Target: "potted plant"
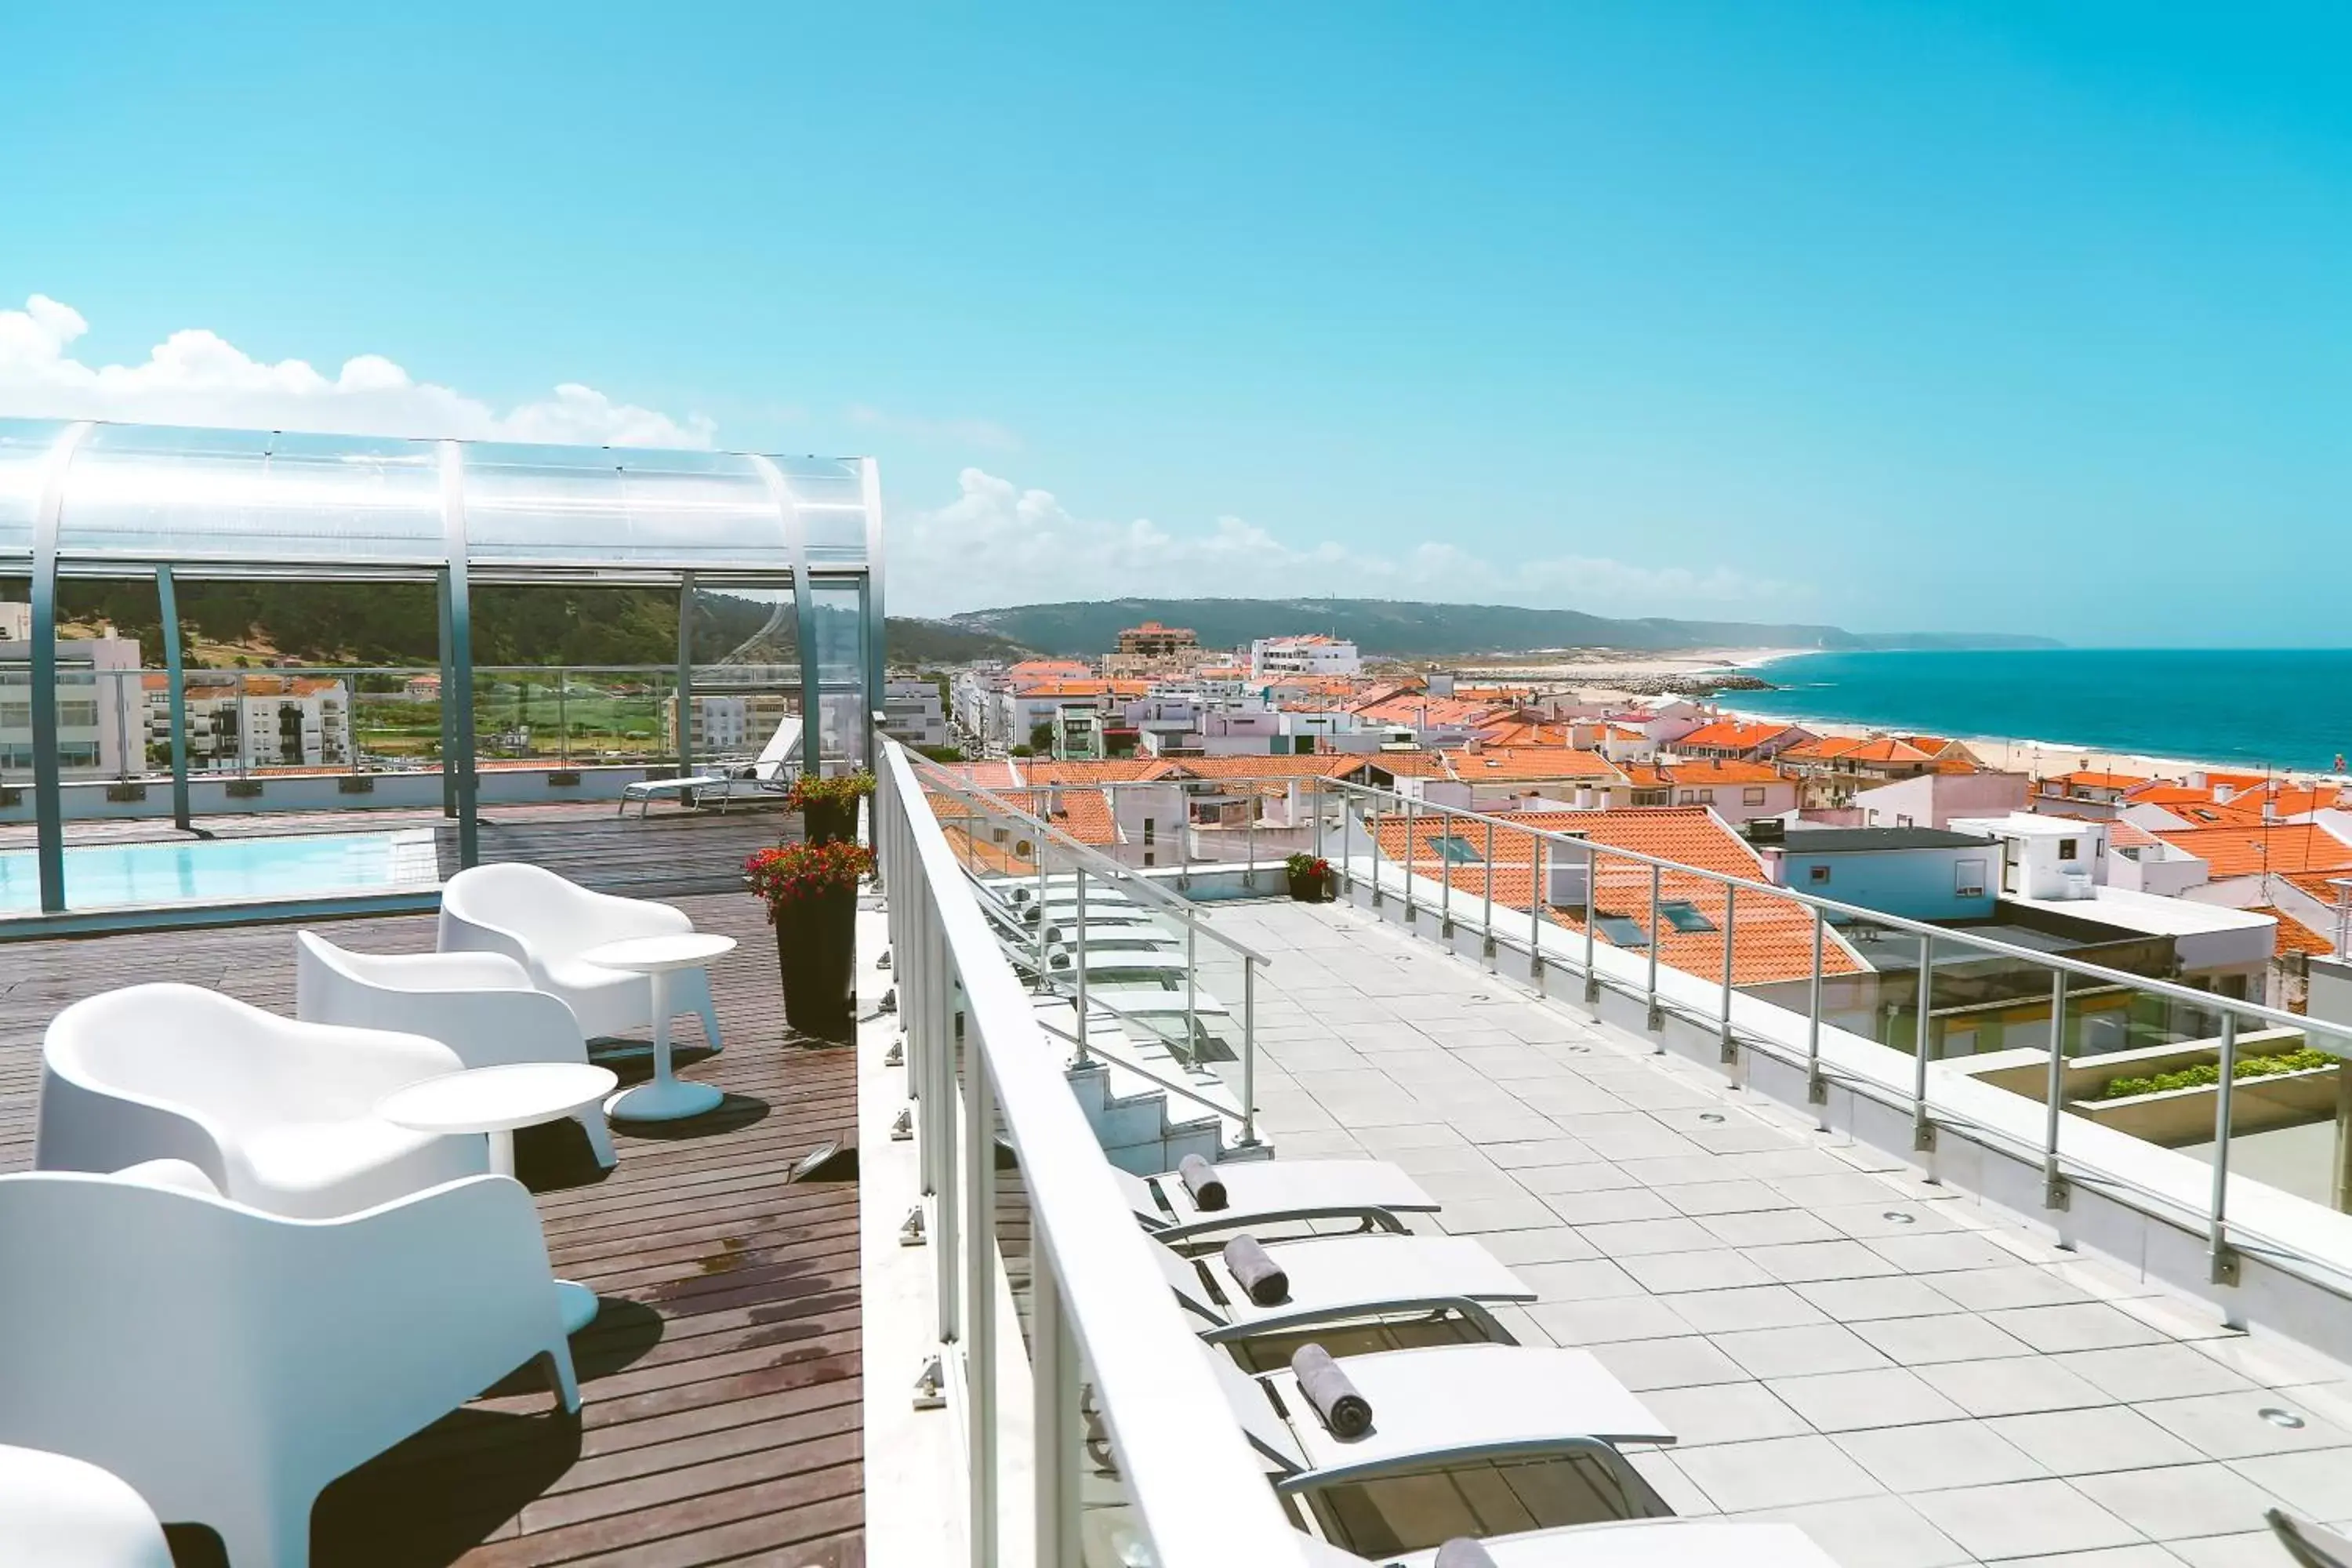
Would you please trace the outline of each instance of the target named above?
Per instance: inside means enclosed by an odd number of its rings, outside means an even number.
[[[1294,900],[1312,902],[1328,900],[1329,895],[1330,868],[1328,859],[1303,852],[1290,854],[1286,860],[1289,893]]]
[[[853,1037],[855,1007],[855,921],[857,880],[874,868],[871,851],[852,842],[788,843],[752,855],[744,865],[750,891],[761,900],[775,931],[787,1022],[797,1031],[828,1040],[845,1041]]]
[[[871,795],[876,783],[870,772],[830,776],[803,773],[795,780],[786,797],[786,806],[803,814],[805,839],[812,844],[854,841],[858,801]]]

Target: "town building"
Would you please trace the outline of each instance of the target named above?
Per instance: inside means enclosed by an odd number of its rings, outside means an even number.
[[[110,635],[59,639],[55,644],[58,665],[58,755],[61,776],[85,778],[129,777],[146,771],[145,723],[139,693],[140,646],[137,640]],[[29,773],[34,763],[29,667],[32,655],[30,605],[0,602],[0,773]]]
[[[1323,676],[1353,677],[1360,673],[1361,662],[1356,644],[1318,634],[1255,639],[1250,647],[1250,674],[1260,680],[1288,676]]]
[[[932,749],[949,746],[950,738],[939,683],[927,678],[888,679],[885,686],[883,731],[892,738],[919,749]]]
[[[1155,620],[1147,620],[1138,626],[1123,629],[1118,634],[1117,649],[1118,654],[1149,658],[1169,658],[1199,647],[1196,632],[1190,628],[1166,626]]]

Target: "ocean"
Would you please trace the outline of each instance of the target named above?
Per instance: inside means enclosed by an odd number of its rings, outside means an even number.
[[[1753,672],[1784,689],[1723,694],[1725,705],[1769,716],[1868,724],[1969,739],[1996,738],[2039,743],[2063,767],[2067,751],[2122,752],[2208,763],[2336,772],[2340,754],[2352,753],[2352,650],[2219,650],[2036,649],[2002,651],[1822,653],[1801,655],[1759,667]]]

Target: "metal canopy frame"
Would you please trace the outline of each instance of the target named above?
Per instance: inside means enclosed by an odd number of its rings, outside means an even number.
[[[40,911],[66,911],[62,770],[58,750],[58,584],[65,577],[153,577],[162,617],[171,727],[173,823],[190,827],[184,677],[176,584],[194,579],[432,582],[437,590],[444,698],[444,807],[457,825],[461,864],[478,861],[478,780],[472,703],[448,698],[473,689],[471,592],[478,584],[668,587],[680,593],[678,731],[681,765],[691,765],[690,608],[694,588],[790,583],[796,612],[802,715],[811,766],[820,766],[824,687],[814,622],[810,512],[863,511],[855,546],[837,527],[813,569],[829,584],[859,587],[861,710],[880,706],[883,668],[880,482],[876,459],[417,440],[0,419],[0,446],[15,455],[46,447],[30,496],[31,521],[29,560],[0,542],[0,574],[31,576],[30,698]],[[90,538],[77,531],[77,478],[113,464],[92,486]],[[504,511],[507,536],[486,544],[478,517]],[[517,543],[517,525],[547,537]],[[420,524],[437,507],[437,533]]]

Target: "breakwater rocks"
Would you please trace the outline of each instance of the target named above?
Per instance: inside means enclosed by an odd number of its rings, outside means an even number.
[[[1695,673],[1647,674],[1606,677],[1606,684],[1641,695],[1664,695],[1702,697],[1730,691],[1767,691],[1780,689],[1775,684],[1752,675],[1737,672],[1702,672]]]

